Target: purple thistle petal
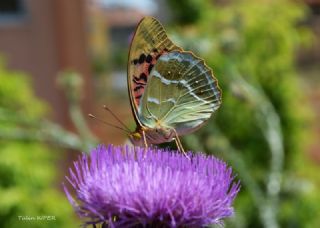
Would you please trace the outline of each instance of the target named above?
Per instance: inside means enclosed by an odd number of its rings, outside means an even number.
[[[91,156],[83,155],[74,163],[74,168],[69,170],[70,174],[67,179],[75,191],[76,199],[72,197],[66,187],[64,187],[67,197],[79,216],[86,219],[85,224],[98,224],[105,223],[110,227],[200,227],[212,224],[223,224],[222,219],[233,215],[232,203],[238,192],[240,184],[234,182],[232,171],[224,162],[212,156],[188,153],[190,160],[179,152],[162,149],[121,146],[117,147],[111,145],[107,147],[99,146],[91,152]]]

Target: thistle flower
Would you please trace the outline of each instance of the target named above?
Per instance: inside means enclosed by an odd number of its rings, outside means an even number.
[[[70,175],[67,179],[74,189],[76,197],[73,198],[66,187],[64,187],[67,196],[79,216],[85,220],[85,225],[93,224],[93,226],[100,224],[104,227],[202,227],[211,224],[223,224],[222,219],[231,216],[233,212],[232,203],[239,190],[239,183],[234,183],[231,169],[223,162],[213,157],[200,154],[193,155],[189,152],[190,159],[178,152],[163,149],[122,146],[117,147],[111,145],[107,147],[100,146],[93,150],[90,156],[84,155],[74,162],[74,169],[70,169]]]

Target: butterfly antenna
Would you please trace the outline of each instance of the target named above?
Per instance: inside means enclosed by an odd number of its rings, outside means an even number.
[[[93,119],[98,120],[98,121],[103,123],[109,126],[119,129],[128,133],[128,134],[132,133],[127,129],[125,129],[121,127],[115,125],[107,122],[91,114],[88,114],[89,117]]]
[[[110,110],[112,109],[110,109],[105,105],[102,107],[111,114],[128,132],[131,132],[129,128]]]

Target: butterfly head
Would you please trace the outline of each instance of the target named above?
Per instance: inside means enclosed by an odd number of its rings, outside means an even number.
[[[129,138],[133,141],[140,141],[142,138],[142,134],[139,132],[134,132],[129,134]]]
[[[145,146],[145,143],[150,144],[159,144],[165,142],[169,142],[173,140],[174,138],[174,130],[173,132],[171,128],[166,128],[158,126],[154,128],[149,128],[139,129],[134,132],[130,133],[129,136],[130,141],[136,146]]]
[[[143,146],[143,137],[142,133],[141,133],[138,131],[130,133],[129,132],[128,136],[132,144],[136,146]]]

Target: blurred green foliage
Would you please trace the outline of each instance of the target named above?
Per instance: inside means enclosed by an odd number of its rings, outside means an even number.
[[[172,14],[174,20],[178,23],[182,25],[185,25],[194,23],[198,21],[201,17],[203,13],[203,1],[193,0],[183,1],[175,0],[171,0],[167,2],[170,8],[174,11]]]
[[[219,8],[214,16],[214,20],[217,24],[212,29],[212,33],[216,34],[217,46],[211,53],[217,53],[209,58],[209,64],[214,67],[216,74],[223,76],[220,80],[222,87],[230,85],[230,63],[249,81],[254,84],[259,84],[272,102],[281,119],[287,161],[289,161],[295,153],[301,151],[302,145],[301,134],[304,129],[303,123],[305,118],[303,94],[295,73],[295,53],[299,45],[306,39],[306,34],[297,25],[302,18],[305,7],[289,1],[262,1],[256,2],[248,0],[228,7]],[[232,89],[224,89],[224,105],[218,114],[218,123],[224,126],[226,133],[235,144],[244,152],[249,145],[254,151],[267,149],[264,142],[253,132],[257,132],[257,128],[254,123],[250,124],[246,121],[251,119],[253,110],[250,105],[234,98]],[[253,161],[252,165],[262,166],[268,158],[258,153],[252,153],[249,148],[248,154]],[[240,127],[241,130],[233,131],[234,126]],[[244,104],[248,107],[238,110]],[[245,142],[252,137],[249,144]]]
[[[207,64],[211,66],[223,92],[223,102],[221,107],[207,125],[194,136],[186,136],[184,142],[193,150],[203,150],[209,153],[214,153],[231,161],[231,165],[236,168],[243,185],[240,196],[237,200],[235,221],[230,221],[230,227],[267,227],[268,223],[259,218],[259,207],[263,211],[264,205],[258,205],[254,198],[252,189],[262,189],[256,195],[269,203],[277,206],[272,212],[278,225],[282,227],[320,227],[320,219],[315,215],[319,210],[317,190],[320,186],[314,186],[315,179],[310,173],[319,173],[319,168],[312,164],[304,155],[304,150],[308,142],[308,127],[310,116],[304,92],[296,72],[296,51],[303,46],[309,44],[311,40],[311,33],[301,25],[308,11],[305,6],[296,1],[282,0],[261,0],[215,1],[203,0],[197,1],[197,7],[192,10],[198,10],[194,15],[202,14],[202,17],[195,17],[191,25],[189,19],[181,20],[180,12],[187,12],[194,1],[188,0],[181,4],[176,0],[167,0],[174,16],[177,33],[174,37],[176,42],[188,50],[192,50],[206,60]],[[278,157],[283,159],[276,169],[282,177],[280,193],[275,197],[268,195],[267,185],[271,183],[268,179],[272,170],[271,166],[278,161],[271,152],[273,144],[267,133],[268,126],[283,138],[278,137],[282,143]],[[241,81],[245,82],[257,91],[259,96],[264,97],[263,101],[254,103],[259,100],[244,91],[245,86]],[[268,120],[272,115],[279,118],[280,130],[272,129],[272,125],[276,126],[276,122],[268,124]],[[269,110],[262,115],[263,108],[269,104]],[[312,170],[307,175],[304,170],[306,165]],[[283,146],[283,157],[280,153]]]
[[[0,63],[0,158],[0,227],[6,228],[23,227],[76,227],[76,223],[73,219],[73,212],[63,193],[59,191],[61,184],[56,182],[56,168],[58,160],[55,151],[44,145],[27,139],[7,140],[2,137],[3,132],[8,132],[13,131],[17,128],[24,128],[43,119],[46,112],[46,106],[34,96],[27,76],[21,73],[7,70],[2,60]],[[55,220],[47,221],[44,220],[26,221],[19,220],[19,216],[55,216]]]

